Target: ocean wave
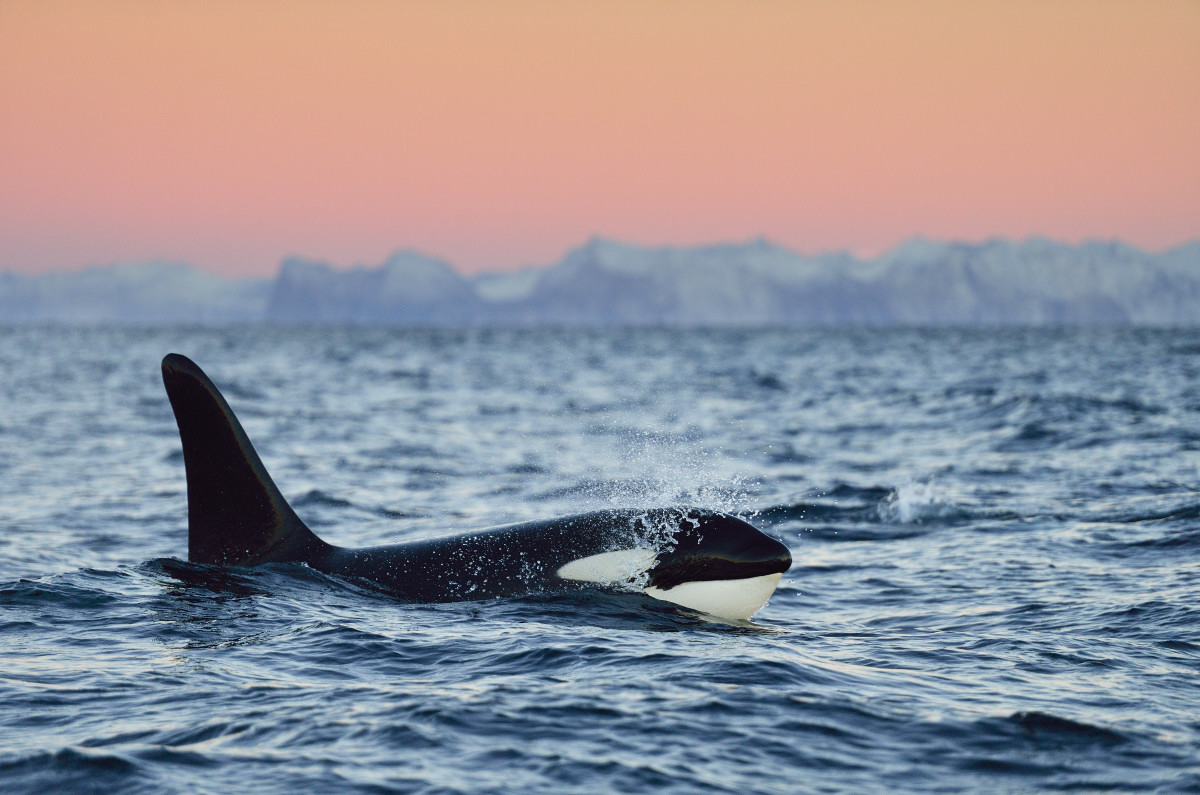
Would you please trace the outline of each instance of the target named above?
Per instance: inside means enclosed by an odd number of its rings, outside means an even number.
[[[128,792],[796,792],[1186,791],[1198,785],[1195,663],[1200,637],[1194,558],[1200,542],[1197,400],[1189,332],[941,330],[837,331],[430,331],[251,327],[238,329],[28,330],[0,336],[6,388],[0,390],[0,754],[0,790]],[[364,583],[285,563],[241,570],[186,562],[186,501],[178,436],[155,368],[168,349],[193,354],[237,382],[228,395],[285,490],[332,541],[373,543],[598,508],[692,503],[743,514],[789,545],[795,562],[754,622],[716,623],[643,594],[587,589],[468,603],[403,603]]]
[[[956,526],[977,522],[1008,522],[1021,518],[1013,511],[965,504],[957,492],[934,481],[911,481],[898,487],[855,487],[842,484],[812,499],[769,506],[754,513],[769,525],[796,523],[806,525],[806,530],[821,536],[852,534],[855,538],[876,536],[892,538],[918,535],[918,530],[896,531],[895,526],[924,526],[928,528]]]

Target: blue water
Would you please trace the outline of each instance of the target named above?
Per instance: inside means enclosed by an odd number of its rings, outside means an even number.
[[[537,792],[1200,791],[1200,333],[1193,331],[409,331],[374,329],[0,328],[0,790],[7,792]],[[696,504],[739,513],[791,547],[795,563],[768,606],[745,626],[712,622],[638,595],[595,591],[453,604],[403,604],[296,565],[230,571],[186,563],[186,493],[180,444],[157,368],[169,350],[192,356],[222,388],[281,488],[316,533],[341,546],[372,545],[608,506]]]

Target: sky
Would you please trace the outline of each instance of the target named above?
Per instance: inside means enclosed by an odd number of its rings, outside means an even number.
[[[463,0],[242,0],[0,0],[0,270],[39,272],[151,259],[183,261],[226,275],[269,275],[292,253],[345,265],[379,262],[395,249],[412,248],[444,258],[466,273],[550,263],[595,235],[643,245],[695,245],[765,237],[803,253],[845,249],[871,257],[916,234],[947,241],[1042,235],[1069,242],[1117,238],[1156,251],[1200,237],[1200,0],[881,1],[661,0],[467,2]]]

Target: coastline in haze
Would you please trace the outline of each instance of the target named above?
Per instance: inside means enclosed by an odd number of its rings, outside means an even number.
[[[284,259],[274,279],[224,277],[181,263],[152,262],[114,265],[37,275],[0,271],[0,323],[227,323],[250,322],[432,326],[530,325],[607,326],[1078,325],[1194,326],[1200,323],[1200,240],[1156,254],[1119,242],[1088,242],[1075,246],[1040,238],[1016,242],[998,238],[980,244],[935,242],[916,237],[874,260],[859,259],[846,251],[804,256],[765,240],[698,247],[640,247],[596,238],[549,266],[464,277],[445,261],[412,251],[399,251],[379,265],[337,269],[324,262],[297,257]]]

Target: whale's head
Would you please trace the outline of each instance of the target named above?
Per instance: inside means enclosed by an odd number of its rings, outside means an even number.
[[[744,579],[787,572],[791,564],[790,550],[780,542],[763,533],[752,525],[732,515],[692,508],[681,511],[676,523],[678,528],[668,549],[657,553],[657,563],[649,572],[651,585],[663,589],[670,589],[689,582]]]
[[[746,522],[728,514],[692,508],[682,512],[678,519],[674,541],[656,554],[656,561],[648,571],[647,595],[723,618],[747,619],[764,606],[791,563],[791,555],[787,547]]]
[[[613,545],[604,550],[569,558],[555,571],[561,580],[641,587],[652,597],[718,617],[733,620],[746,620],[765,605],[791,563],[789,548],[737,517],[709,510],[685,508],[601,511],[573,518],[567,526],[574,535],[586,527],[590,541],[578,549],[592,550],[599,544]]]

